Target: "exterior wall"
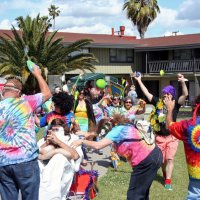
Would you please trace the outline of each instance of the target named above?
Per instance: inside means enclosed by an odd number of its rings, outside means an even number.
[[[132,73],[132,69],[133,63],[110,63],[109,53],[109,49],[107,48],[90,48],[90,53],[93,53],[95,56],[99,61],[99,63],[97,63],[94,65],[96,68],[95,72],[99,73],[110,74],[108,75],[125,74],[130,74]],[[81,70],[75,70],[67,73],[68,74],[80,74],[81,72]],[[92,73],[89,71],[87,71],[87,73]]]
[[[107,48],[101,48],[103,49],[97,48],[90,48],[90,53],[92,53],[98,58],[99,62],[100,63],[96,64],[97,66],[100,65],[108,65],[106,66],[110,65],[109,56],[109,49]]]

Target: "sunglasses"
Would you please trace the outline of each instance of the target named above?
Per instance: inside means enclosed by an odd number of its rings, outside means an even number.
[[[21,90],[17,88],[18,87],[5,85],[3,88],[4,93],[6,91],[12,91],[19,92]]]
[[[131,103],[133,102],[129,101],[124,102],[127,104],[133,104]]]
[[[114,101],[115,100],[119,100],[119,98],[113,98],[112,100]]]

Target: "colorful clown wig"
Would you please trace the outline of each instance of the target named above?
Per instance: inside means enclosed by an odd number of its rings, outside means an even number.
[[[175,89],[172,85],[169,85],[165,86],[162,90],[162,94],[171,94],[173,97],[174,99],[176,95],[176,90]]]

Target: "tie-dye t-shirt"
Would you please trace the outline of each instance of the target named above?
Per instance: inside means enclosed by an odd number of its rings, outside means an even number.
[[[35,124],[33,112],[34,112],[36,108],[42,105],[43,97],[42,93],[35,94],[37,95],[24,96],[20,98],[6,98],[0,102],[0,166],[3,166],[20,163],[28,161],[35,159],[38,155],[38,149],[35,134]]]
[[[184,144],[185,153],[189,177],[192,179],[195,179],[200,180],[200,117],[198,117],[196,123],[195,127],[192,123],[192,119],[188,120],[183,120],[183,121],[171,123],[169,129],[171,134],[173,135],[180,140],[182,140]]]
[[[108,133],[105,138],[106,138],[113,141],[114,143],[114,145],[118,154],[125,157],[130,163],[132,167],[137,165],[147,157],[152,151],[155,147],[155,145],[148,145],[144,140],[138,141],[125,141],[123,140],[132,139],[141,139],[142,137],[140,133],[134,126],[130,125],[126,124],[128,125],[121,125],[111,128],[113,129],[109,132]]]
[[[71,119],[72,117],[75,118],[74,114],[71,112],[67,113],[69,114],[63,115],[59,115],[61,114],[54,112],[56,111],[53,111],[40,118],[40,127],[43,127],[50,124],[52,121],[53,120],[57,118],[58,118],[64,121],[68,126],[69,128],[71,125]]]

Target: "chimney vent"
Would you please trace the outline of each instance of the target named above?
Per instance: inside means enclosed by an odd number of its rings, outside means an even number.
[[[112,36],[114,36],[114,28],[111,29],[112,33]]]
[[[120,32],[121,34],[119,35],[124,36],[125,28],[125,26],[120,26]]]

